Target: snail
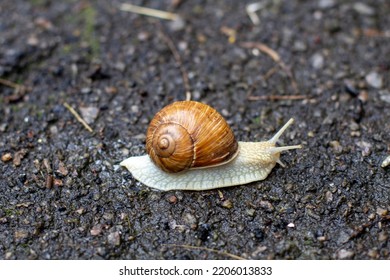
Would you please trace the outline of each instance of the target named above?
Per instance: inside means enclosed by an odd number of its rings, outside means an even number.
[[[146,148],[148,155],[133,157],[123,160],[120,165],[126,167],[132,174],[135,179],[150,187],[164,191],[173,190],[194,190],[199,191],[244,184],[265,179],[277,163],[284,166],[279,158],[282,151],[301,148],[301,145],[276,147],[276,142],[286,129],[294,122],[291,118],[270,140],[261,142],[238,142],[235,137],[230,127],[221,115],[213,108],[205,104],[194,101],[177,101],[165,107],[155,115],[148,128],[146,138]]]

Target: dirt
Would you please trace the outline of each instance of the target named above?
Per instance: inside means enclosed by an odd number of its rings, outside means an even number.
[[[251,1],[132,1],[133,4],[176,13],[185,21],[176,22],[120,11],[121,1],[2,1],[0,5],[0,202],[0,259],[227,259],[234,258],[259,259],[390,259],[390,167],[382,168],[381,163],[390,154],[390,5],[388,1],[297,1],[263,1],[264,7],[256,13],[260,20],[259,26],[253,23],[244,9]],[[292,116],[297,121],[281,139],[280,144],[303,144],[303,149],[284,153],[281,158],[287,167],[277,166],[266,180],[245,185],[200,192],[180,191],[160,192],[140,184],[118,163],[129,156],[145,154],[145,133],[150,120],[159,109],[173,101],[185,99],[186,87],[190,88],[192,99],[209,104],[221,112],[241,141],[266,140]],[[92,133],[70,111],[65,102],[89,122]]]

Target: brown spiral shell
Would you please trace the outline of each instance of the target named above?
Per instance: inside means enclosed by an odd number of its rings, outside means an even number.
[[[222,116],[213,108],[205,104],[193,101],[179,101],[171,104],[165,107],[155,115],[150,124],[147,131],[146,144],[146,149],[150,157],[155,164],[165,171],[174,173],[193,168],[200,168],[224,164],[235,157],[238,151],[238,144],[231,129]]]

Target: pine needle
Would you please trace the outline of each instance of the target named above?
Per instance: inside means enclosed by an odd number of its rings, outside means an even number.
[[[63,104],[77,120],[78,121],[91,133],[93,133],[93,130],[85,121],[70,105],[66,102],[63,103]]]

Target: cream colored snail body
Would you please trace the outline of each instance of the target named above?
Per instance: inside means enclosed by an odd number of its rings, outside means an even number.
[[[300,145],[276,147],[276,142],[293,121],[291,118],[270,140],[261,142],[237,142],[231,129],[222,116],[214,109],[207,105],[193,101],[180,101],[167,106],[157,113],[151,122],[147,131],[146,144],[147,155],[128,158],[119,164],[125,166],[132,174],[135,179],[150,187],[165,191],[172,190],[194,190],[199,191],[244,184],[265,179],[277,163],[283,165],[279,159],[281,151],[301,148]]]

